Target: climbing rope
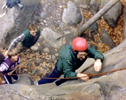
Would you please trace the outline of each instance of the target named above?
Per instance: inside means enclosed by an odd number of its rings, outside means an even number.
[[[114,72],[124,70],[126,70],[126,68],[122,68],[118,69],[106,72],[95,74],[91,74],[83,73],[86,74],[90,77],[95,76],[100,76],[108,74]],[[81,78],[83,77],[78,77],[64,78],[50,78],[44,77],[40,79],[74,79]],[[18,74],[13,74],[11,75],[15,75],[23,77],[27,77],[32,78],[37,76],[30,76]],[[3,83],[0,83],[1,86]],[[3,75],[5,75],[4,73]],[[86,77],[85,75],[84,77]]]
[[[122,68],[118,69],[106,72],[95,74],[93,74],[83,73],[86,74],[90,77],[95,76],[100,76],[108,74],[114,72],[124,70],[126,70],[126,68]],[[40,79],[74,79],[81,78],[83,77],[78,77],[64,78],[52,78],[44,77]],[[35,76],[29,76],[18,74],[13,74],[11,75],[15,75],[23,77],[28,77],[32,78],[33,77],[37,77]],[[84,77],[86,77],[85,75]]]

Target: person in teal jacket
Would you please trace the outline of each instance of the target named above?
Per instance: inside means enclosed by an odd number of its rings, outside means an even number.
[[[89,76],[87,74],[79,73],[75,72],[76,68],[77,69],[86,61],[87,57],[90,57],[95,59],[94,67],[95,71],[99,72],[101,70],[102,66],[102,62],[104,58],[102,54],[103,53],[101,53],[93,48],[88,47],[87,41],[83,38],[82,37],[78,37],[73,40],[72,45],[71,44],[63,46],[60,51],[59,54],[59,59],[55,65],[55,67],[51,74],[46,77],[47,78],[58,78],[63,74],[65,78],[80,77],[82,80],[87,81],[89,80]],[[37,82],[35,82],[35,85],[37,85],[49,83],[53,82],[57,79],[42,79]],[[63,79],[59,80],[55,82],[57,86],[66,81],[66,79]]]
[[[12,41],[8,49],[5,53],[4,55],[7,56],[8,52],[11,56],[11,52],[12,54],[12,55],[22,52],[22,51],[27,49],[34,45],[36,43],[40,36],[40,30],[37,26],[37,25],[32,23],[32,24],[29,25],[29,29],[25,30],[23,33]],[[12,48],[13,50],[10,52],[9,52]]]

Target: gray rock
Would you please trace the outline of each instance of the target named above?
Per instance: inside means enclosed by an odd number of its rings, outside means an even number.
[[[51,52],[50,51],[49,48],[44,48],[43,51],[47,53]]]
[[[104,30],[101,30],[100,39],[101,37],[102,42],[106,44],[112,48],[116,46],[115,45],[108,33]]]
[[[55,48],[61,48],[61,46],[65,44],[65,39],[62,35],[58,34],[51,29],[47,27],[45,28],[44,28],[42,32],[41,33],[41,34],[44,38],[49,44],[51,46]]]
[[[124,14],[124,26],[125,24],[124,33],[124,38],[126,38],[126,4],[125,7],[123,14]]]
[[[69,31],[64,31],[65,36],[66,35],[71,34],[71,32]]]
[[[67,24],[71,25],[75,25],[75,26],[80,22],[82,18],[80,14],[79,10],[76,6],[72,1],[69,1],[67,4],[67,8],[64,9],[62,17],[62,21]]]
[[[96,35],[98,32],[98,26],[97,22],[93,23],[89,28],[89,29],[92,34],[92,35]]]
[[[84,4],[82,4],[81,7],[85,9],[89,8],[88,7],[88,5]]]
[[[120,2],[120,1],[112,7],[107,13],[105,13],[103,17],[108,24],[108,25],[112,27],[116,27],[117,26],[117,22],[121,14],[122,10],[122,4]],[[105,6],[108,2],[110,0],[101,0],[101,5]]]
[[[33,51],[38,51],[39,49],[39,47],[37,46],[32,46],[30,49]]]
[[[69,98],[75,100],[73,99],[78,100],[78,98],[81,98],[81,100],[125,100],[126,98],[125,91],[126,93],[126,83],[125,85],[126,80],[124,77],[126,72],[124,69],[124,71],[120,71],[113,73],[109,75],[105,75],[98,78],[92,79],[86,82],[84,82],[77,80],[69,81],[60,86],[57,87],[54,83],[49,84],[45,84],[37,86],[31,85],[32,86],[18,84],[12,85],[1,85],[0,88],[0,99],[3,100],[6,98],[9,100],[13,99],[11,98],[18,100],[26,100],[24,99],[33,100],[69,100]]]
[[[20,74],[23,76],[19,76],[19,80],[15,82],[15,84],[19,84],[30,85],[32,84],[31,81],[30,77],[29,79],[30,75],[26,74]],[[24,77],[27,76],[29,77]]]
[[[45,12],[41,12],[40,16],[42,17],[40,18],[44,18],[46,14]]]
[[[6,87],[5,91],[1,91],[0,90],[0,95],[1,93],[2,97],[0,97],[0,100],[5,100],[6,97],[6,100],[49,100],[52,98],[44,96],[43,98],[42,93],[40,96],[40,93],[35,90],[32,86],[24,85],[17,84],[15,85],[8,85],[4,86],[6,85],[1,86],[1,88],[2,90]],[[3,94],[4,92],[4,96]]]
[[[94,16],[99,10],[100,3],[99,0],[91,0],[90,7],[90,11],[91,11]]]

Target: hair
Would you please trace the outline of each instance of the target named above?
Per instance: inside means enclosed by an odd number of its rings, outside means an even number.
[[[32,31],[30,30],[35,31],[37,29],[37,25],[33,23],[32,22],[29,26],[29,30]]]
[[[77,52],[86,52],[88,55],[89,52],[87,48],[86,50],[82,51],[73,50],[76,55],[79,53]]]
[[[13,50],[10,50],[8,53],[8,57],[11,58],[12,56],[16,56],[17,54],[18,53],[13,53]]]

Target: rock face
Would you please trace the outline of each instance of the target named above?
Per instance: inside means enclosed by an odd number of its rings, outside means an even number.
[[[22,3],[24,6],[23,10],[21,10],[16,6],[10,9],[9,8],[7,13],[4,17],[0,18],[0,23],[1,21],[0,28],[1,32],[0,37],[0,47],[5,47],[10,44],[10,41],[14,38],[19,35],[25,30],[26,30],[30,20],[31,20],[32,14],[32,13],[36,8],[37,6],[40,2],[40,0],[30,0],[30,4],[28,0],[22,0]],[[2,8],[2,7],[6,0],[2,0],[1,2],[0,0],[0,8]],[[0,10],[1,15],[4,11],[4,10],[1,9]]]
[[[122,71],[117,71],[106,75],[100,76],[96,78],[93,78],[86,82],[84,82],[78,79],[79,80],[74,80],[68,81],[64,83],[59,86],[57,86],[53,83],[42,85],[36,86],[32,85],[30,86],[21,84],[9,85],[0,85],[0,100],[9,100],[14,100],[12,99],[21,100],[27,100],[25,99],[32,100],[79,100],[77,99],[84,100],[125,100],[126,98],[126,94],[125,96],[126,90],[126,79],[123,77],[126,76],[126,70],[120,70]],[[125,51],[126,45],[126,40],[124,40],[120,45],[105,53],[104,55],[105,59],[103,63],[103,70],[100,72],[104,72],[120,68],[124,68],[126,64],[126,60],[125,56],[126,50]],[[84,72],[87,73],[93,73],[94,70],[90,70],[93,69],[93,66],[90,67],[85,69],[87,69],[88,70]],[[89,62],[90,64],[92,63],[93,65],[93,62]]]
[[[126,72],[124,69],[123,71],[119,71],[109,74],[102,76],[100,76],[93,78],[86,82],[84,82],[81,80],[76,80],[68,81],[61,85],[57,87],[54,83],[47,84],[36,86],[30,84],[34,84],[29,80],[30,79],[25,77],[21,77],[19,81],[14,84],[10,85],[0,85],[0,100],[79,100],[126,100],[126,80],[124,76],[126,76]],[[26,28],[28,24],[31,19],[32,13],[37,6],[40,1],[41,0],[30,0],[30,4],[28,0],[22,0],[22,2],[25,6],[23,10],[20,10],[16,7],[9,9],[7,15],[4,17],[0,19],[1,21],[1,30],[2,34],[0,35],[1,45],[0,44],[1,48],[5,42],[10,43],[10,40],[23,32]],[[49,45],[55,48],[59,48],[66,42],[66,38],[64,38],[64,35],[68,35],[67,39],[68,38],[71,42],[70,38],[71,39],[69,35],[75,35],[70,32],[61,21],[57,25],[63,30],[63,34],[57,34],[60,32],[58,32],[53,29],[49,28],[48,24],[47,23],[46,15],[47,11],[52,8],[46,9],[52,5],[48,5],[44,11],[46,11],[41,13],[41,18],[45,18],[44,22],[47,26],[43,28],[42,29],[41,33],[44,39],[43,40],[45,39]],[[101,71],[102,72],[104,72],[120,68],[125,68],[126,62],[125,53],[126,55],[126,40],[124,40],[120,45],[105,53],[104,54],[104,58],[103,67]],[[88,66],[84,65],[82,67],[79,71],[80,72],[95,74],[96,73],[94,70],[93,65],[94,61],[90,60],[87,63]],[[93,25],[91,30],[90,31],[94,34],[96,34],[98,30],[97,25]],[[94,14],[98,11],[97,4],[94,5],[94,2],[100,0],[91,0],[92,1],[92,6],[97,8],[91,9],[94,10]],[[42,47],[44,48],[42,52],[48,52],[48,53],[52,50],[47,47]],[[32,70],[32,74],[39,73],[37,68],[36,70]],[[79,1],[85,2],[91,1],[89,0],[75,0],[76,2]],[[49,56],[49,59],[55,58],[54,54]],[[1,8],[4,2],[0,0],[0,6]],[[75,25],[74,20],[72,23],[70,22],[71,25]],[[47,73],[47,70],[43,69],[45,70],[41,73]],[[77,15],[80,16],[76,11],[78,10],[74,8]],[[39,48],[33,48],[35,52]],[[47,0],[45,0],[45,5],[47,5]],[[42,61],[41,57],[39,63],[39,65]],[[29,66],[33,63],[28,62]],[[76,24],[79,22],[77,18]],[[113,13],[118,13],[115,11],[113,11]],[[42,66],[46,68],[47,67],[42,65]],[[53,18],[49,16],[48,18]],[[74,14],[71,16],[74,17]],[[0,10],[1,14],[2,10]],[[62,6],[59,7],[62,8]],[[53,21],[52,22],[54,25]]]
[[[79,80],[74,81],[70,82],[67,82],[58,87],[53,84],[48,84],[37,86],[30,85],[32,86],[25,85],[21,85],[17,84],[13,85],[1,85],[0,88],[1,89],[0,94],[1,94],[0,99],[3,100],[7,99],[5,100],[27,100],[25,99],[32,100],[79,100],[77,99],[84,100],[125,100],[126,98],[125,94],[126,90],[125,88],[126,86],[125,84],[126,80],[123,76],[125,76],[126,75],[126,71],[120,71],[112,74],[103,76],[99,78],[93,79],[87,82],[79,82]]]
[[[0,97],[1,100],[6,100],[4,99],[9,100],[49,100],[49,96],[48,98],[44,97],[43,98],[41,94],[38,94],[40,93],[36,91],[33,87],[25,85],[20,85],[16,84],[18,85],[5,85],[7,86],[3,85],[1,86],[1,90],[5,89],[5,91],[1,91],[2,95],[4,92],[5,95]],[[6,86],[6,90],[5,88]],[[12,88],[13,86],[13,90]]]

